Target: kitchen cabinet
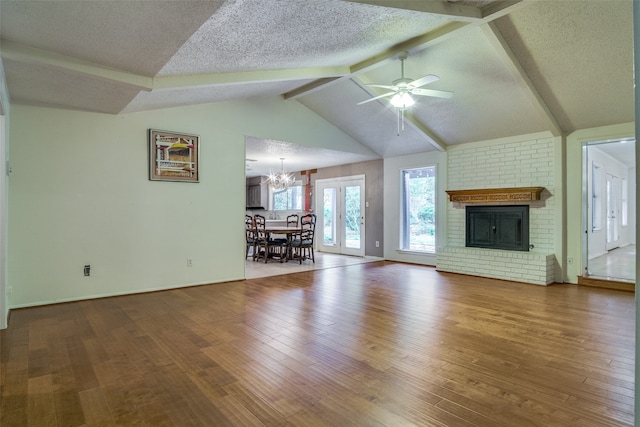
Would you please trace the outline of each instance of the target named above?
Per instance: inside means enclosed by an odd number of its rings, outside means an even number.
[[[246,205],[247,209],[254,208],[267,208],[267,198],[263,196],[263,190],[261,185],[256,184],[254,185],[248,185],[246,191]]]

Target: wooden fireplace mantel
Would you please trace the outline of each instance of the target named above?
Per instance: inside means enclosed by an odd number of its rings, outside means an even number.
[[[515,188],[504,188],[482,189],[460,190],[446,190],[451,202],[474,203],[501,202],[510,202],[533,201],[540,200],[540,195],[545,187],[519,187]]]

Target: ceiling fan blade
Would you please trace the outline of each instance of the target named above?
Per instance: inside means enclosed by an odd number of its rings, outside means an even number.
[[[372,84],[367,84],[364,86],[371,87],[377,87],[387,89],[393,89],[393,86],[386,85]]]
[[[437,90],[425,89],[413,89],[409,92],[413,95],[423,96],[427,96],[441,98],[445,98],[447,99],[452,97],[453,96],[453,92]]]
[[[377,99],[393,95],[397,92],[393,91],[371,98],[370,98],[364,101],[357,103],[357,105],[361,105]]]
[[[439,80],[440,79],[439,77],[435,75],[430,74],[425,76],[411,82],[407,85],[413,88],[418,88],[427,84],[432,83]]]

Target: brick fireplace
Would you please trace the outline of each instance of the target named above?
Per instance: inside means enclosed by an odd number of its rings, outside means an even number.
[[[436,265],[437,270],[543,285],[553,283],[557,265],[554,246],[555,242],[554,154],[553,139],[545,138],[508,142],[476,143],[453,147],[448,153],[448,167],[447,171],[450,202],[446,208],[447,216],[447,243],[438,247]],[[467,247],[466,207],[478,205],[493,207],[520,205],[528,207],[529,236],[529,250],[513,250]]]

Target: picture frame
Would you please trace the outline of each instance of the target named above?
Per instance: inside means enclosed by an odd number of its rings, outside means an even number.
[[[156,129],[148,129],[149,159],[149,180],[158,181],[199,182],[199,136],[191,134],[160,130]]]

